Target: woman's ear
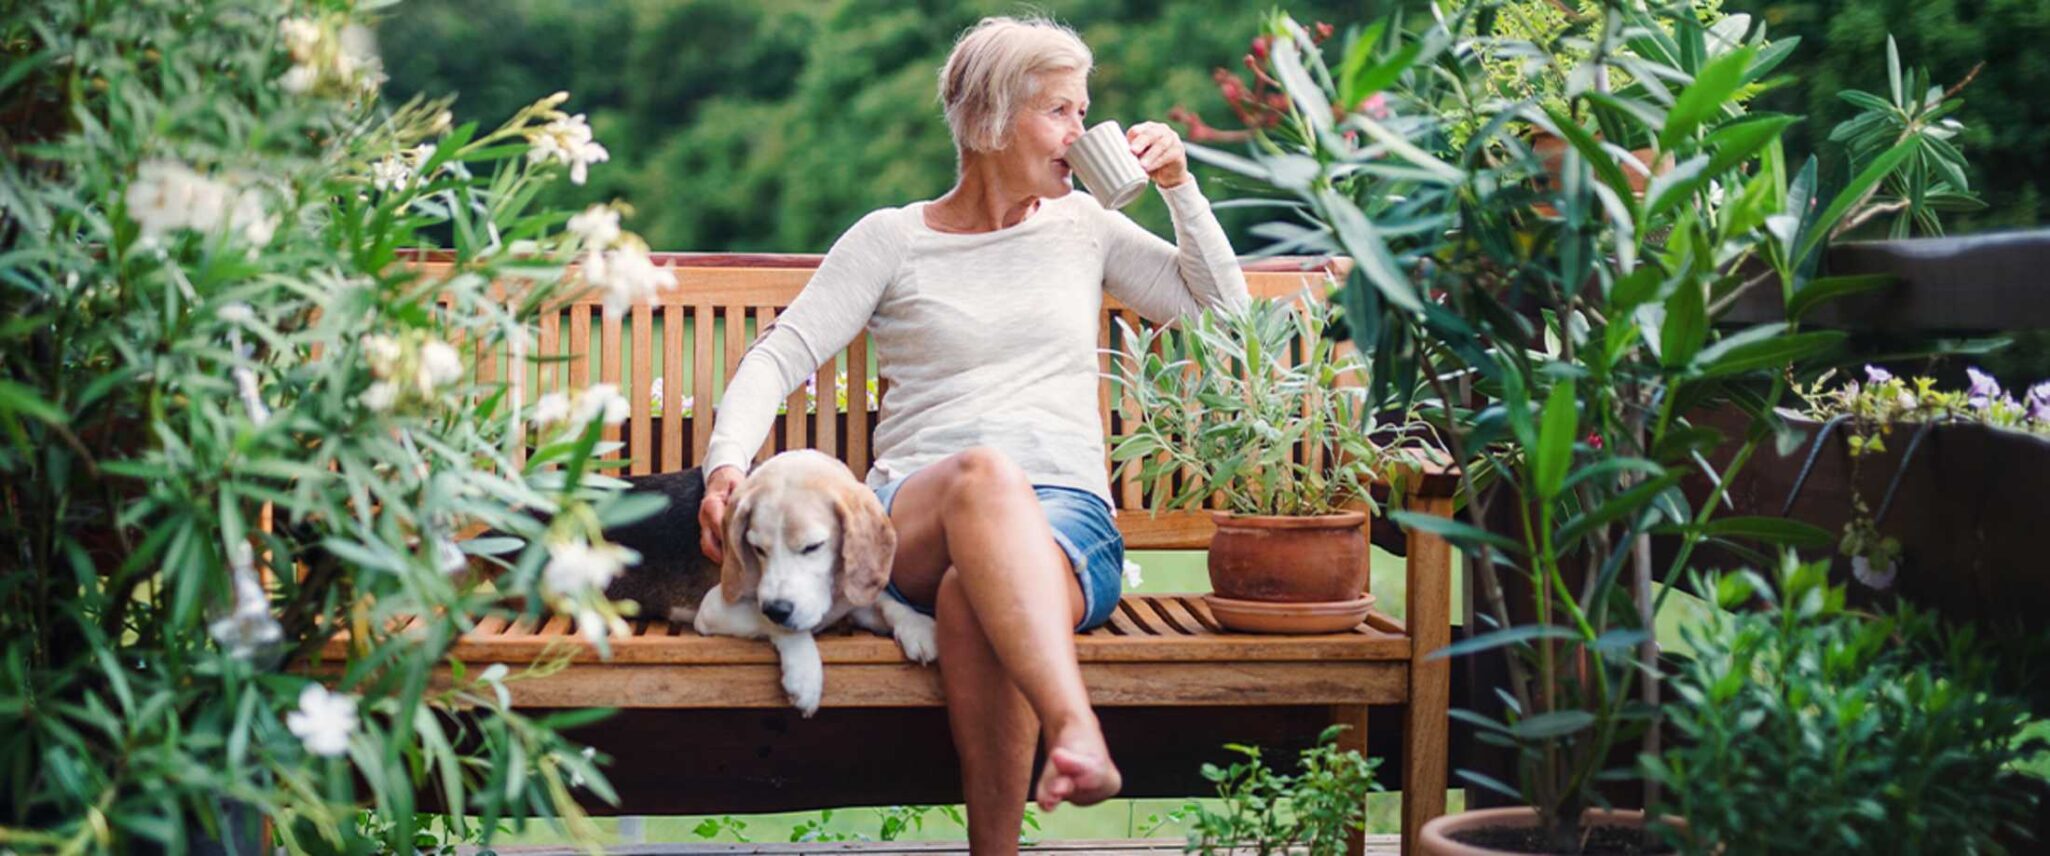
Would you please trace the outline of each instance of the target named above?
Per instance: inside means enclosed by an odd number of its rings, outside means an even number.
[[[761,568],[752,543],[746,539],[754,504],[753,492],[744,485],[734,494],[735,502],[727,517],[724,535],[724,551],[721,572],[721,590],[725,600],[730,604],[754,595],[761,579]]]
[[[859,607],[875,603],[890,579],[897,539],[894,529],[878,498],[867,488],[855,483],[852,487],[836,490],[835,505],[838,513],[841,532],[841,550],[839,574],[843,597]]]

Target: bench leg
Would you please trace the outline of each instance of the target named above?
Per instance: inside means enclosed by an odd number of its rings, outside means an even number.
[[[1411,529],[1408,533],[1406,626],[1411,634],[1413,647],[1409,670],[1410,687],[1404,736],[1404,780],[1402,784],[1402,852],[1410,853],[1423,824],[1444,813],[1447,788],[1450,662],[1445,659],[1427,659],[1429,654],[1450,644],[1452,550],[1450,544],[1440,537]],[[1448,517],[1454,512],[1450,497],[1417,498],[1418,511]]]
[[[1340,750],[1356,751],[1365,756],[1367,752],[1368,707],[1364,705],[1333,705],[1330,709],[1332,723],[1350,726],[1338,736],[1337,745]],[[1347,856],[1363,856],[1366,833],[1364,827],[1347,837]]]

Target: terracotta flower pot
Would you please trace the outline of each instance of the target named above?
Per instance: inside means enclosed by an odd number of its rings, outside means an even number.
[[[1534,132],[1531,141],[1532,150],[1543,162],[1549,179],[1555,187],[1561,183],[1565,155],[1571,148],[1571,144],[1562,137],[1541,130]],[[1670,156],[1654,161],[1657,153],[1651,148],[1631,149],[1632,156],[1654,174],[1665,173],[1673,164]],[[1648,183],[1648,177],[1637,170],[1626,167],[1622,170],[1632,190],[1641,196]]]
[[[1417,851],[1426,856],[1500,856],[1550,852],[1513,849],[1498,849],[1461,842],[1459,838],[1484,830],[1528,830],[1538,826],[1538,814],[1527,806],[1470,811],[1439,817],[1427,823],[1418,834]],[[1646,825],[1643,811],[1590,809],[1582,816],[1585,825],[1626,830],[1633,836]],[[1672,852],[1661,848],[1650,852]]]
[[[1370,568],[1363,526],[1367,515],[1357,511],[1310,517],[1276,517],[1213,513],[1217,529],[1210,546],[1207,566],[1214,594],[1211,599],[1213,613],[1228,628],[1257,632],[1327,632],[1349,628],[1363,618],[1372,598],[1366,596]]]

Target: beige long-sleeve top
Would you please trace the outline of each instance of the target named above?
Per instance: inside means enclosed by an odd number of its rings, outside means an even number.
[[[1175,226],[1173,245],[1079,191],[1046,200],[1018,225],[970,235],[937,231],[924,224],[924,202],[872,212],[849,229],[834,245],[811,280],[744,357],[720,401],[704,468],[746,467],[772,428],[778,404],[865,328],[873,333],[880,377],[887,382],[867,482],[878,487],[971,446],[994,447],[1020,466],[1034,483],[1078,488],[1111,500],[1098,396],[1097,333],[1105,291],[1150,320],[1164,322],[1207,306],[1245,306],[1248,288],[1230,244],[1193,179],[1163,190]]]

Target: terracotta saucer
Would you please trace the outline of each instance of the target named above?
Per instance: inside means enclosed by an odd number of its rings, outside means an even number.
[[[1303,634],[1343,632],[1361,624],[1377,598],[1369,593],[1355,600],[1323,602],[1277,602],[1234,599],[1208,594],[1203,598],[1220,624],[1231,630],[1259,633]]]

